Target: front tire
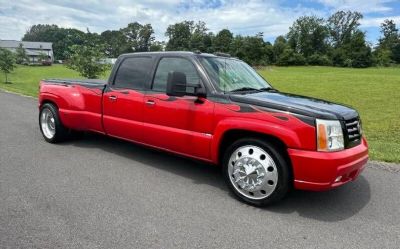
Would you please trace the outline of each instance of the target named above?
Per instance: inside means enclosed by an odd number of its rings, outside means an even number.
[[[223,169],[224,177],[231,191],[241,200],[249,204],[257,206],[264,206],[280,200],[287,194],[290,184],[289,179],[289,165],[278,149],[271,143],[259,139],[251,138],[237,140],[225,152],[223,160]]]
[[[45,140],[50,143],[57,143],[65,140],[69,131],[63,126],[59,117],[58,108],[57,110],[56,106],[50,103],[44,103],[41,107],[39,114],[39,126],[42,134]]]

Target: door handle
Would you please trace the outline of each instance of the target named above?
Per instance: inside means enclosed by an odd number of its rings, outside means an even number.
[[[117,100],[117,97],[112,95],[110,96],[109,97],[110,101],[114,102],[115,101]]]
[[[152,106],[155,105],[155,101],[153,100],[147,100],[146,103],[146,105]]]

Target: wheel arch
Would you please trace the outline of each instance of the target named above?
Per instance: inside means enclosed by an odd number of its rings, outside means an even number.
[[[236,141],[240,139],[247,138],[251,138],[260,139],[268,142],[272,144],[276,149],[280,151],[290,165],[290,158],[287,151],[287,145],[279,138],[273,135],[254,131],[242,129],[231,129],[224,132],[219,142],[218,149],[218,163],[221,162],[225,152],[229,146],[231,144]]]

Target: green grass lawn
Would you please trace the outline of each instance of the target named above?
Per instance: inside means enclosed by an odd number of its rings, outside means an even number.
[[[374,160],[378,160],[392,162],[400,162],[400,68],[378,68],[356,69],[325,67],[272,67],[259,71],[274,87],[281,91],[316,97],[352,106],[359,111],[363,122],[363,129],[369,143],[370,149],[370,157]]]
[[[400,162],[400,68],[379,68],[355,69],[324,67],[269,67],[258,71],[275,87],[281,91],[316,97],[352,106],[359,111],[363,122],[363,127],[370,146],[370,155],[372,159],[391,162]],[[54,65],[50,67],[37,67],[19,66],[9,77],[12,84],[4,84],[4,75],[0,75],[0,88],[32,96],[37,96],[39,80],[45,78],[80,78],[76,72],[61,65]]]

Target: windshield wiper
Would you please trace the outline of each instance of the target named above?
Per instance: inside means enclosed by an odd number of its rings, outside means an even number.
[[[236,89],[229,91],[232,92],[237,92],[254,91],[260,92],[269,91],[277,91],[274,88],[270,87],[260,88],[260,89],[249,87],[244,87]]]
[[[260,89],[258,89],[250,87],[244,87],[236,89],[229,91],[232,92],[236,92],[251,91],[260,91]]]
[[[264,91],[277,91],[277,90],[271,87],[264,87],[266,88],[261,88],[257,90]]]

